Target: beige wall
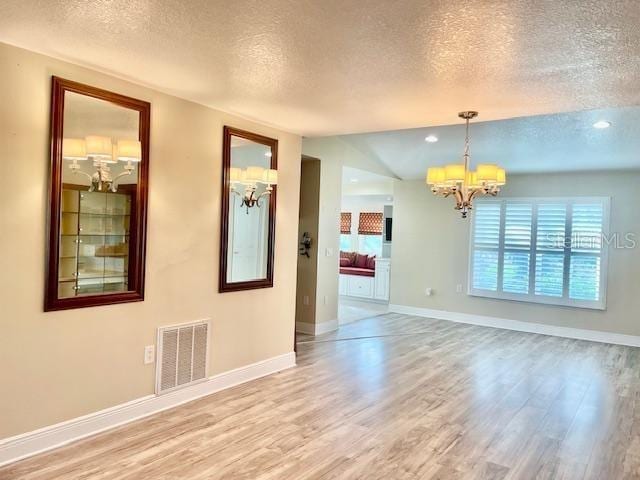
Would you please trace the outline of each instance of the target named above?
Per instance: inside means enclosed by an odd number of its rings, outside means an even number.
[[[316,323],[331,321],[337,320],[338,310],[339,245],[339,231],[340,215],[342,167],[341,163],[325,157],[321,159],[320,203],[318,233],[318,263],[317,290]]]
[[[296,322],[314,324],[316,313],[317,266],[318,258],[318,233],[320,186],[320,160],[303,157],[301,172],[300,208],[298,235],[298,240],[301,241],[304,232],[308,232],[312,240],[312,244],[309,253],[310,259],[302,255],[298,255],[298,265],[296,299]],[[305,297],[309,298],[305,305]]]
[[[456,293],[456,285],[462,284],[466,293],[469,250],[469,227],[472,220],[463,220],[453,209],[453,200],[434,197],[421,179],[420,181],[396,181],[394,188],[394,228],[391,270],[391,303],[395,304],[474,314],[575,328],[599,330],[640,336],[640,324],[637,320],[640,304],[639,286],[640,258],[638,249],[610,249],[609,258],[607,311],[580,309],[471,297],[463,293]],[[636,209],[640,199],[640,172],[599,172],[574,174],[520,175],[510,177],[502,196],[611,196],[611,232],[628,233],[640,234],[640,217]],[[434,296],[428,297],[423,293],[428,286],[434,289]]]
[[[0,373],[2,392],[0,396],[0,439],[154,393],[154,365],[143,365],[143,346],[155,343],[156,326],[212,318],[210,375],[292,351],[294,330],[298,212],[301,141],[298,136],[285,133],[63,62],[0,44],[0,226],[1,275],[0,282]],[[146,298],[145,302],[47,313],[43,313],[45,223],[48,178],[50,81],[53,74],[152,102],[151,149]],[[279,169],[274,288],[217,294],[222,126],[228,124],[279,139]]]
[[[343,165],[394,178],[394,174],[385,166],[374,159],[366,155],[345,142],[339,137],[325,137],[321,138],[305,138],[302,143],[302,150],[305,155],[321,159],[320,202],[318,225],[318,254],[315,322],[319,323],[337,320],[338,312],[339,247],[339,227],[341,207],[342,177]]]

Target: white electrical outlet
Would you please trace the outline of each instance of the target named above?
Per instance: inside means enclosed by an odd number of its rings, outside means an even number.
[[[328,305],[328,296],[324,296],[323,301],[324,305]]]
[[[325,253],[326,257],[329,257],[333,256],[333,249],[331,248],[326,248]]]
[[[155,356],[155,346],[153,345],[147,345],[149,346],[145,346],[144,353],[144,364],[150,364],[154,362]]]
[[[426,288],[425,291],[425,296],[432,296],[433,293],[433,289],[431,288]]]
[[[463,286],[462,284],[458,284],[456,287],[456,292],[459,293],[463,293]]]

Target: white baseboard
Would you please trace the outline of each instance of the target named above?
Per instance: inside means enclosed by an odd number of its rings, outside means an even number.
[[[158,396],[150,395],[93,413],[33,431],[0,440],[0,466],[14,462],[24,458],[56,448],[69,443],[177,406],[219,391],[296,366],[295,352],[285,354],[219,374],[212,376],[206,381],[178,390]]]
[[[295,325],[296,332],[308,335],[315,335],[315,324],[308,323],[304,322],[296,322]]]
[[[446,311],[392,304],[388,306],[390,312],[412,315],[469,324],[532,333],[599,342],[629,346],[640,347],[640,336],[636,336],[616,333],[585,329],[581,329],[520,321],[480,315]]]
[[[339,325],[338,324],[338,319],[328,321],[314,324],[302,322],[296,322],[296,332],[305,334],[317,336],[326,333],[337,330]]]
[[[315,327],[315,335],[320,335],[337,330],[339,325],[337,318],[326,322],[317,323]]]

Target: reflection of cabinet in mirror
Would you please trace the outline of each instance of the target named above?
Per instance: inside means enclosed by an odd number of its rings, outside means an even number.
[[[124,185],[116,192],[88,192],[86,186],[64,184],[62,190],[58,285],[58,298],[66,298],[89,294],[128,291],[130,223],[135,195],[135,185]]]

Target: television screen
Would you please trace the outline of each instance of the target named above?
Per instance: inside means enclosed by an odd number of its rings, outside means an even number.
[[[392,217],[387,217],[385,220],[385,241],[387,242],[391,242],[392,240]]]

